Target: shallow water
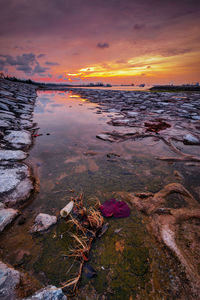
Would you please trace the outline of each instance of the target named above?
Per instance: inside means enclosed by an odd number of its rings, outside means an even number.
[[[34,174],[38,179],[40,191],[34,195],[31,203],[25,208],[24,215],[27,219],[24,225],[19,226],[16,221],[14,226],[10,227],[2,238],[1,245],[1,252],[5,260],[23,270],[27,270],[43,284],[54,284],[58,286],[73,276],[78,266],[67,255],[72,244],[71,234],[74,230],[63,220],[59,220],[57,225],[51,228],[47,233],[30,235],[29,231],[35,217],[40,212],[58,215],[60,210],[72,197],[80,192],[84,192],[84,202],[86,206],[93,204],[98,200],[102,202],[114,196],[123,200],[123,192],[140,192],[147,191],[156,192],[169,182],[181,182],[188,186],[198,186],[193,175],[198,170],[195,166],[193,171],[182,163],[171,164],[157,160],[156,157],[161,154],[167,156],[172,154],[165,144],[161,141],[156,141],[151,138],[117,143],[106,142],[96,138],[97,134],[114,129],[106,123],[110,118],[107,113],[98,113],[97,105],[68,92],[50,92],[39,92],[34,114],[34,120],[39,128],[37,133],[42,135],[35,138],[29,158],[25,161],[33,167]],[[84,292],[104,295],[110,299],[134,299],[137,294],[145,298],[149,291],[153,291],[152,282],[152,273],[157,286],[154,299],[160,299],[160,294],[165,300],[170,294],[169,290],[174,279],[174,272],[176,265],[168,265],[163,250],[159,248],[157,242],[146,232],[146,218],[133,210],[131,216],[126,219],[119,219],[107,220],[110,225],[108,232],[94,243],[90,259],[91,264],[97,272],[97,277],[89,281],[83,275],[81,283],[82,291],[82,299],[86,299]],[[21,250],[27,251],[28,255],[19,263],[18,255]],[[182,178],[175,176],[175,170],[181,172]]]

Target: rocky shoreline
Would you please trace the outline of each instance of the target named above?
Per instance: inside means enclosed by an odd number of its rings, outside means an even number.
[[[34,126],[32,117],[35,103],[37,86],[0,79],[0,234],[20,213],[19,207],[29,199],[34,189],[34,180],[29,166],[22,161],[28,156],[28,151],[33,142],[33,138]],[[18,294],[18,290],[23,280],[23,274],[4,263],[0,261],[0,299],[5,300],[14,300],[19,299]],[[40,290],[28,299],[32,300],[41,299],[67,299],[60,288],[59,290],[54,286],[49,286]]]
[[[200,146],[200,94],[196,92],[186,93],[151,92],[129,91],[97,90],[70,88],[71,92],[87,100],[96,104],[97,114],[107,113],[110,119],[107,123],[112,126],[110,132],[101,132],[96,137],[106,142],[122,142],[128,140],[134,140],[142,138],[151,137],[155,140],[161,140],[170,150],[174,155],[167,157],[160,156],[156,159],[172,162],[181,161],[197,164],[200,162],[200,156],[186,153],[179,143],[183,146],[187,145]],[[37,86],[21,83],[16,83],[1,79],[0,84],[0,233],[20,214],[20,206],[29,200],[34,190],[34,179],[29,166],[22,161],[28,156],[28,151],[32,145],[35,128],[32,118],[36,97]],[[193,265],[185,257],[188,250],[176,243],[179,227],[184,225],[187,231],[190,232],[191,220],[199,218],[199,206],[198,199],[194,200],[189,191],[185,190],[183,186],[172,184],[155,194],[143,193],[125,195],[129,200],[134,208],[146,214],[153,229],[153,233],[160,242],[170,249],[188,272],[188,279],[192,282],[195,296],[199,292],[198,285],[199,280],[198,270],[193,267],[197,261],[195,257]],[[0,299],[20,299],[16,293],[20,284],[23,274],[0,261]],[[67,299],[62,290],[52,286],[47,286],[28,299]],[[165,205],[165,198],[172,193],[177,193],[187,198],[184,202],[188,202],[187,209],[168,209]],[[56,223],[56,217],[40,214],[47,218],[52,217],[51,224]],[[35,223],[36,231],[40,231],[41,221]],[[196,238],[191,241],[196,248],[200,247]],[[112,130],[113,126],[117,129]]]

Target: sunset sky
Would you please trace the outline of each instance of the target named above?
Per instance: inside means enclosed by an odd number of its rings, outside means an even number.
[[[200,81],[200,0],[70,0],[0,0],[0,71],[21,78],[29,78],[39,81],[74,83],[74,84],[100,81],[106,83],[117,84],[144,83],[148,84],[165,83],[190,83]]]

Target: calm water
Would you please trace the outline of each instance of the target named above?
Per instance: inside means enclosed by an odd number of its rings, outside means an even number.
[[[36,137],[29,157],[26,162],[32,166],[39,188],[39,192],[35,194],[30,204],[23,210],[27,222],[21,226],[16,224],[8,229],[1,241],[1,248],[4,259],[20,269],[28,271],[43,284],[54,284],[58,286],[73,276],[78,267],[71,258],[66,257],[73,242],[71,236],[73,230],[65,220],[59,220],[56,226],[46,233],[33,235],[28,233],[36,215],[40,212],[59,215],[59,210],[75,195],[83,191],[85,205],[95,204],[98,199],[101,203],[113,196],[123,200],[123,192],[157,191],[168,183],[178,181],[173,171],[177,170],[188,176],[183,182],[187,186],[195,185],[195,170],[189,173],[183,164],[170,164],[154,159],[159,155],[172,155],[167,147],[162,143],[149,138],[137,141],[128,141],[121,143],[109,143],[96,138],[97,134],[115,129],[106,122],[111,118],[105,113],[97,114],[98,106],[68,92],[39,92],[34,114],[34,120],[39,128],[38,132],[41,136]],[[83,294],[93,293],[95,289],[100,296],[104,294],[110,299],[132,299],[142,292],[145,298],[149,291],[153,290],[151,277],[153,272],[159,283],[155,296],[167,294],[173,277],[173,268],[177,269],[175,265],[169,266],[162,251],[152,237],[147,233],[145,225],[146,219],[133,210],[131,215],[128,219],[114,220],[108,220],[110,225],[108,232],[94,243],[91,255],[90,262],[97,272],[98,276],[90,281],[83,276],[81,284],[83,296],[79,299],[87,299]],[[19,251],[24,251],[28,253],[19,265]],[[121,250],[116,245],[122,245]]]

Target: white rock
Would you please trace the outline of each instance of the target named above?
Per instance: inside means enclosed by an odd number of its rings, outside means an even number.
[[[4,110],[8,111],[9,109],[7,105],[3,103],[0,103],[0,108]]]
[[[24,152],[20,150],[0,150],[0,161],[3,160],[22,160],[26,158],[27,156],[28,155]]]
[[[23,177],[26,177],[29,173],[28,167],[24,164],[19,164],[21,163],[17,164],[3,166],[0,166],[0,194],[8,192],[12,190],[21,182]]]
[[[200,115],[195,115],[197,116],[192,116],[192,119],[195,120],[200,120]]]
[[[29,198],[31,194],[31,192],[34,188],[32,181],[28,178],[25,178],[25,179],[21,181],[11,193],[7,194],[2,197],[2,201],[7,204],[12,205],[16,205],[14,204],[19,203],[23,202]]]
[[[16,286],[20,283],[20,273],[12,268],[8,267],[7,265],[0,261],[0,299],[5,300],[16,300],[17,298],[15,294],[15,290]]]
[[[33,232],[38,232],[46,230],[51,226],[57,222],[57,220],[56,216],[49,215],[44,213],[40,213],[35,219],[35,222],[31,230]]]
[[[4,96],[11,96],[14,95],[10,92],[2,90],[0,90],[0,94]]]
[[[13,220],[18,214],[19,213],[18,210],[12,209],[13,208],[9,208],[5,209],[0,209],[0,232],[2,232],[7,225],[10,224]]]
[[[63,293],[61,288],[57,288],[54,286],[47,286],[46,288],[42,289],[37,292],[32,296],[25,299],[23,300],[67,300],[67,298]]]
[[[185,144],[189,144],[193,145],[198,144],[196,145],[200,144],[200,140],[191,134],[188,134],[183,137],[183,141]]]
[[[130,117],[134,117],[138,116],[138,112],[134,112],[130,111],[131,112],[127,112],[127,115]]]
[[[22,131],[9,130],[8,132],[7,130],[5,137],[4,135],[4,140],[8,141],[10,143],[16,148],[18,149],[23,147],[25,146],[29,146],[31,143],[31,133],[27,131],[24,130]]]

